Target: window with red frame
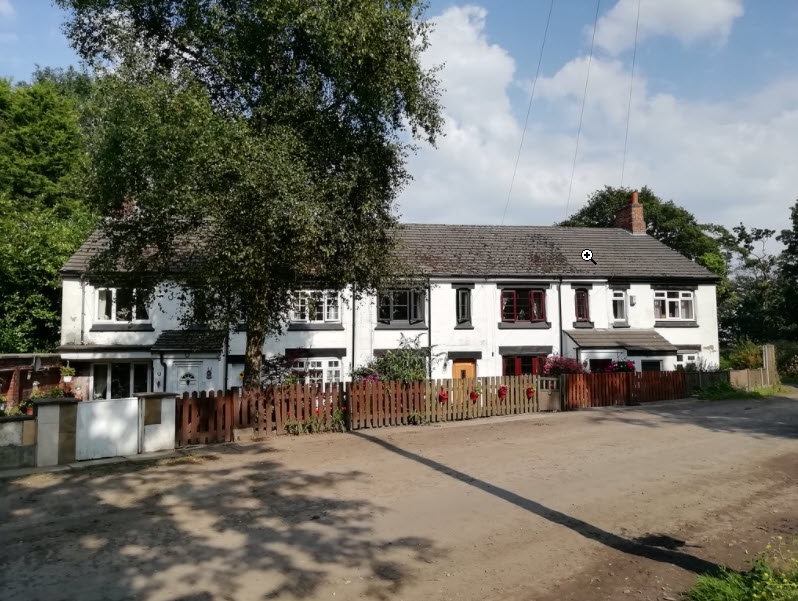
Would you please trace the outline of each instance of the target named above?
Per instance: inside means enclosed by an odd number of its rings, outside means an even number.
[[[538,322],[545,321],[546,316],[545,299],[545,292],[541,290],[515,289],[503,289],[501,296],[501,319],[505,322]]]
[[[585,289],[577,289],[575,292],[575,301],[576,321],[588,322],[590,320],[589,315],[588,291]]]
[[[527,356],[509,357],[503,357],[503,376],[536,375],[542,373],[542,368],[547,358],[543,356]]]

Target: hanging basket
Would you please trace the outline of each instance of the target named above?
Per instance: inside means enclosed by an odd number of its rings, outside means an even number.
[[[68,375],[62,376],[63,383],[69,383],[72,381],[73,377],[74,376]]]
[[[497,392],[498,394],[499,399],[503,399],[502,400],[506,398],[508,393],[508,387],[505,385],[503,385],[499,387]]]
[[[442,389],[439,393],[439,401],[441,404],[445,404],[448,400],[449,396],[447,391],[443,390]]]
[[[527,398],[531,398],[534,396],[536,389],[533,387],[527,387],[526,392],[526,394]]]
[[[476,402],[479,398],[479,393],[474,391],[471,391],[470,396],[470,400],[471,398],[472,402]]]

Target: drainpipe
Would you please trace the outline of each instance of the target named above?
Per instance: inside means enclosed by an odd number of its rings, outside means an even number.
[[[559,355],[563,357],[564,351],[564,337],[563,330],[562,307],[561,290],[562,286],[562,282],[563,278],[560,275],[559,279],[557,291],[558,291],[558,300],[559,322],[559,342],[560,346],[559,351]]]
[[[428,300],[427,298],[428,311],[428,378],[432,380],[432,350],[431,327],[431,281],[428,281]]]
[[[352,337],[350,369],[351,376],[353,377],[356,366],[356,356],[355,352],[356,334],[356,284],[352,283]]]
[[[160,363],[162,367],[163,378],[162,382],[163,392],[167,390],[166,384],[167,380],[167,367],[164,361],[164,354],[162,351],[160,354]]]
[[[229,343],[230,329],[228,326],[227,330],[224,343],[224,350],[223,373],[223,377],[222,388],[223,392],[227,393],[228,383],[228,377],[229,363],[228,359],[229,355]]]
[[[82,274],[80,279],[81,285],[81,308],[80,331],[80,344],[83,345],[84,343],[85,312],[85,276]]]

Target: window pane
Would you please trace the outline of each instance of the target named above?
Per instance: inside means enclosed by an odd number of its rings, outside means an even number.
[[[667,296],[669,299],[674,298],[679,298],[679,292],[673,291],[669,291],[668,293],[667,291]]]
[[[339,298],[337,293],[328,293],[327,296],[326,311],[326,315],[325,317],[326,321],[339,321]]]
[[[660,319],[664,319],[666,315],[665,312],[665,301],[660,299],[656,299],[654,305],[655,317]]]
[[[132,321],[133,317],[133,292],[129,289],[118,289],[116,292],[116,321]]]
[[[679,318],[679,305],[678,301],[670,300],[668,302],[668,318]]]
[[[318,291],[313,291],[308,298],[308,313],[310,321],[323,321],[324,317],[324,298],[322,293]]]
[[[530,295],[529,291],[519,290],[516,293],[516,321],[530,321]]]
[[[424,317],[424,294],[419,291],[410,292],[411,304],[410,323],[417,323],[423,321]]]
[[[517,375],[516,372],[516,357],[506,357],[504,360],[504,376],[513,376]]]
[[[103,320],[110,321],[112,318],[112,295],[113,293],[111,289],[102,289],[98,291],[98,320]]]
[[[541,320],[545,319],[545,293],[541,291],[533,291],[532,294],[533,303],[532,308],[532,320]]]
[[[588,300],[587,292],[583,290],[576,290],[576,317],[578,321],[588,321],[588,307],[587,298]]]
[[[292,319],[295,321],[307,321],[307,297],[303,294],[298,294],[294,300],[293,311],[293,315]]]
[[[502,306],[502,320],[507,321],[515,321],[515,291],[511,290],[503,290],[501,298]]]
[[[615,291],[613,294],[613,316],[615,320],[621,321],[626,319],[625,310],[625,293],[621,291]]]
[[[149,316],[144,294],[136,290],[135,299],[135,320],[148,320]]]
[[[103,399],[107,398],[108,384],[108,365],[103,364],[93,366],[93,375],[94,399]]]
[[[394,291],[393,296],[393,303],[391,319],[395,321],[409,321],[408,304],[409,291],[404,290],[402,291]]]
[[[148,392],[149,387],[148,368],[148,364],[134,364],[133,369],[133,394],[139,393]]]
[[[131,363],[115,363],[111,365],[111,398],[125,398],[130,397],[131,373]]]
[[[391,314],[391,298],[389,294],[382,294],[379,298],[379,302],[378,317],[379,321],[387,323],[390,322]]]
[[[524,356],[520,358],[521,369],[520,372],[525,375],[533,373],[533,362],[534,358],[530,356]]]
[[[693,319],[693,303],[692,299],[681,299],[681,317],[684,319]]]

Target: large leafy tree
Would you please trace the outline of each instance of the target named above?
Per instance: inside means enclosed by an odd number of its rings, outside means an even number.
[[[738,249],[738,239],[724,227],[713,224],[700,224],[690,212],[671,201],[663,201],[649,187],[643,187],[639,192],[639,201],[643,204],[647,233],[676,251],[704,266],[720,278],[718,286],[718,308],[722,337],[727,339],[732,335],[731,328],[737,304],[737,298],[729,277],[731,264]],[[568,227],[614,227],[617,212],[630,201],[632,189],[607,186],[592,194],[584,207],[558,225]]]
[[[61,303],[59,269],[95,224],[92,214],[75,191],[75,175],[84,158],[79,117],[85,93],[92,85],[89,77],[74,71],[47,70],[34,72],[33,83],[12,85],[8,80],[0,80],[0,233],[0,352],[34,352],[51,350],[58,340]]]
[[[94,119],[89,191],[104,215],[103,232],[110,243],[91,268],[95,274],[121,268],[133,282],[168,280],[180,285],[186,320],[227,327],[240,320],[247,323],[245,386],[258,384],[265,338],[281,330],[292,293],[311,278],[318,285],[334,287],[356,284],[359,291],[376,289],[392,271],[390,260],[395,225],[394,200],[408,177],[404,160],[413,138],[434,143],[442,125],[435,74],[422,68],[418,59],[427,45],[428,25],[422,20],[424,5],[418,0],[252,0],[247,2],[146,0],[57,0],[69,13],[66,29],[77,51],[94,66],[113,65],[101,88],[102,103]]]

